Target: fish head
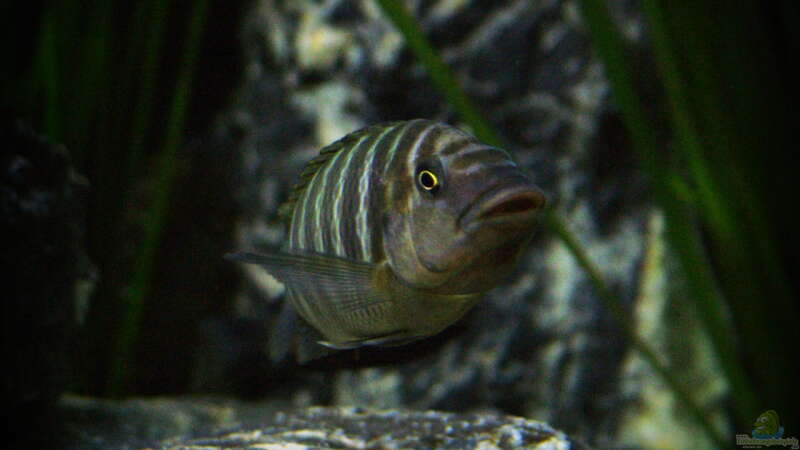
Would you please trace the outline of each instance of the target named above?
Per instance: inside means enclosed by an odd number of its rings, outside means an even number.
[[[449,155],[434,154],[416,162],[413,172],[413,188],[406,217],[410,236],[408,250],[413,257],[400,276],[415,285],[439,294],[466,294],[483,292],[495,286],[512,272],[521,251],[530,238],[539,212],[546,203],[543,193],[511,159],[505,151],[492,147],[476,144]]]
[[[779,420],[777,414],[774,410],[768,410],[760,415],[756,420],[754,424],[754,430],[763,435],[774,434],[778,429]]]

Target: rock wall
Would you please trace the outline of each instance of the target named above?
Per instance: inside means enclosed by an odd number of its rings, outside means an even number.
[[[289,408],[268,402],[254,403],[208,398],[158,398],[115,401],[65,396],[60,404],[64,422],[58,433],[51,433],[47,448],[68,448],[76,450],[148,448],[173,449],[309,449],[329,448],[352,449],[400,449],[423,448],[476,449],[583,449],[585,445],[544,423],[511,416],[454,414],[432,411],[419,412],[404,410],[371,411],[360,408],[336,407]]]
[[[548,195],[550,203],[577,236],[615,294],[635,313],[638,328],[667,360],[679,361],[683,378],[702,381],[693,385],[705,403],[719,404],[725,392],[690,309],[671,306],[675,293],[661,231],[663,220],[652,206],[618,116],[610,100],[609,86],[574,1],[441,1],[405,1],[470,97],[507,142],[506,147]],[[462,412],[491,411],[542,419],[595,445],[661,445],[666,438],[678,443],[702,440],[655,375],[635,354],[594,292],[585,275],[555,235],[540,229],[512,281],[492,291],[465,319],[440,335],[404,348],[351,351],[309,366],[272,367],[260,359],[252,376],[264,383],[263,395],[283,397],[297,405],[328,404],[381,408],[437,409]],[[280,245],[286,233],[275,212],[304,164],[324,145],[359,127],[381,121],[425,117],[463,126],[389,21],[372,1],[260,1],[254,6],[242,35],[246,56],[246,79],[228,125],[244,132],[238,144],[242,155],[240,200],[246,213],[239,232],[243,249]],[[238,313],[269,328],[278,311],[282,289],[256,267],[246,268],[249,284],[238,301]],[[635,54],[648,53],[636,2],[615,2],[613,14]],[[213,389],[213,379],[199,384]]]
[[[78,377],[78,365],[84,358],[80,327],[86,313],[95,276],[94,269],[85,252],[85,196],[89,182],[76,172],[67,148],[46,139],[21,122],[9,124],[0,123],[0,237],[2,241],[0,258],[3,274],[3,293],[0,302],[0,331],[2,335],[2,395],[9,409],[6,443],[14,448],[17,440],[36,441],[35,429],[52,426],[55,421],[53,407],[64,390],[70,387]]]

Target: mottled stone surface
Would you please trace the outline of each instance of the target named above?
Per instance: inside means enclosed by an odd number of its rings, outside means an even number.
[[[670,295],[677,295],[669,276],[669,255],[664,251],[658,212],[653,209],[620,120],[609,98],[609,88],[574,1],[441,1],[405,1],[464,88],[505,141],[505,146],[549,196],[550,204],[572,229],[610,287],[636,316],[638,329],[653,339],[665,360],[679,363],[680,377],[691,379],[704,404],[720,407],[725,388],[706,352],[692,312],[670,308]],[[599,446],[623,444],[655,447],[665,435],[701,444],[699,435],[649,368],[639,360],[594,292],[586,276],[557,237],[543,230],[537,233],[514,278],[491,292],[465,319],[438,336],[406,347],[347,352],[306,367],[271,367],[263,360],[247,366],[271,384],[264,394],[300,404],[323,403],[381,408],[435,409],[464,412],[493,411],[541,419]],[[383,121],[424,117],[463,126],[434,87],[397,32],[372,1],[285,2],[261,0],[253,10],[243,34],[247,62],[245,82],[230,121],[244,132],[240,199],[246,212],[240,231],[242,249],[279,245],[286,234],[275,213],[303,165],[324,145],[361,126]],[[239,315],[271,325],[279,309],[282,287],[256,267],[243,268],[250,281],[238,304]],[[636,2],[614,2],[614,16],[636,55],[647,54]],[[217,382],[207,378],[201,385],[212,390]]]
[[[451,414],[433,411],[415,412],[390,410],[373,412],[357,408],[326,408],[316,407],[290,413],[278,413],[270,426],[254,429],[240,429],[219,434],[215,436],[173,440],[162,443],[161,449],[223,449],[227,448],[292,449],[336,448],[345,449],[422,449],[432,448],[449,449],[581,449],[583,445],[571,441],[562,433],[543,423],[510,416],[503,417]]]
[[[221,449],[228,448],[293,449],[332,448],[349,449],[413,449],[436,448],[469,449],[579,449],[585,446],[544,423],[511,416],[450,414],[436,411],[415,412],[402,410],[367,410],[359,408],[313,407],[292,409],[275,402],[246,402],[217,398],[164,398],[115,401],[66,396],[59,405],[64,423],[57,433],[52,433],[48,446],[78,450],[151,448],[172,449]]]

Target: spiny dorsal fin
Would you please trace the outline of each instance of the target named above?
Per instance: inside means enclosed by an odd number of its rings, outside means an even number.
[[[395,125],[402,122],[397,121],[378,124],[363,128],[350,133],[321,149],[319,154],[307,163],[300,175],[298,181],[292,189],[286,201],[279,207],[278,214],[279,218],[287,223],[290,223],[297,199],[301,197],[308,185],[322,166],[340,151],[349,148],[364,136]]]

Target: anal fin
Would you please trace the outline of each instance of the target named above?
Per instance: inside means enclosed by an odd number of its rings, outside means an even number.
[[[352,349],[367,346],[385,346],[383,347],[400,346],[418,340],[420,337],[408,336],[405,330],[400,330],[386,335],[371,337],[359,340],[356,340],[344,343],[334,343],[327,341],[318,341],[318,344],[331,349],[341,350]]]

